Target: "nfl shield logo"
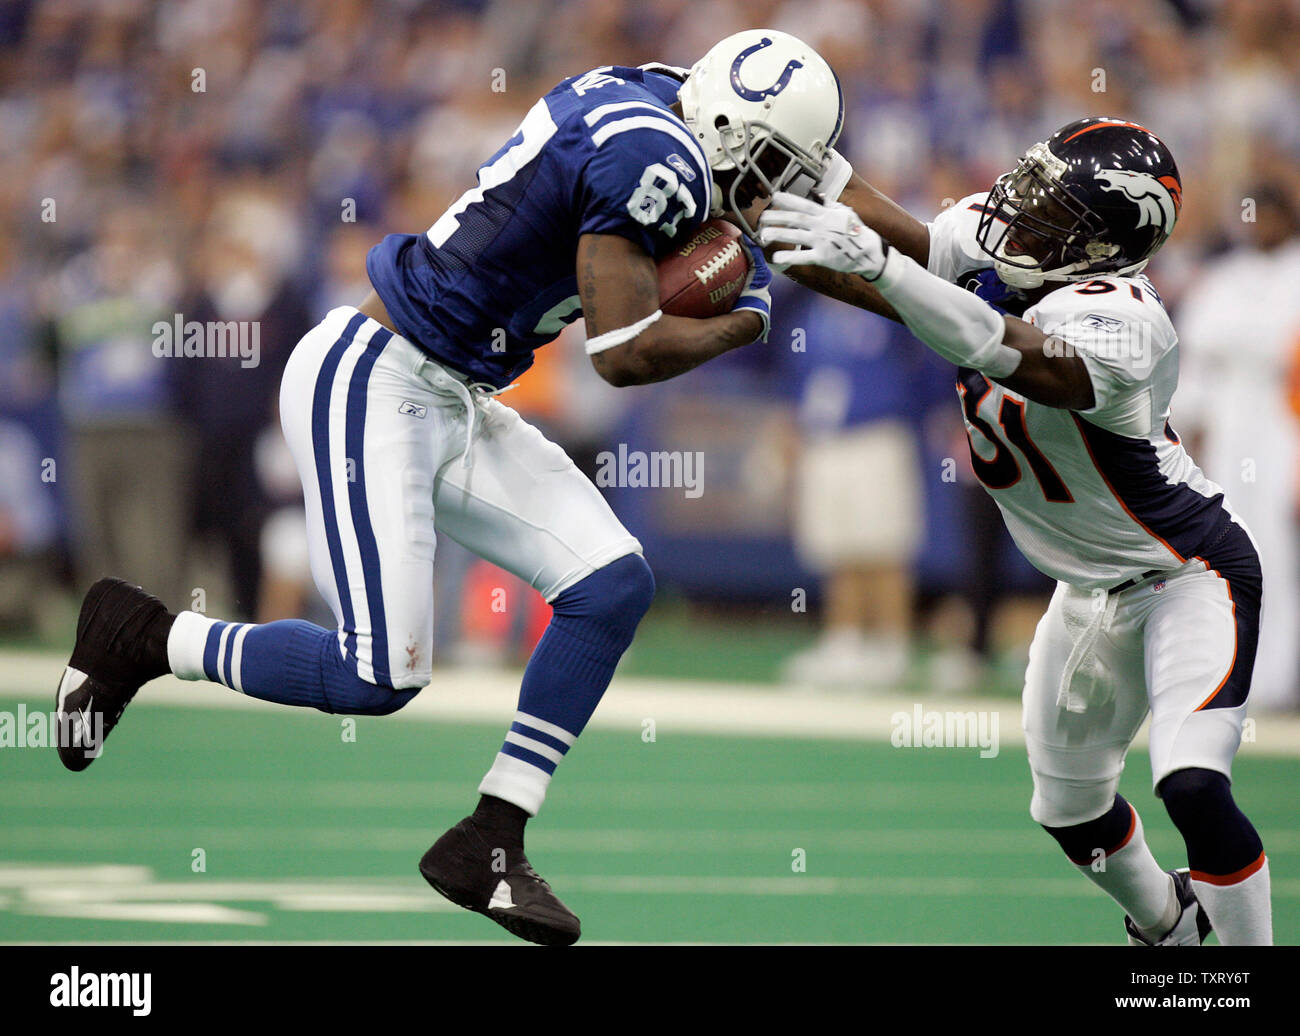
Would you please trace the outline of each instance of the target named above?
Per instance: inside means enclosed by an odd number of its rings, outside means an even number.
[[[1166,580],[1162,578],[1156,581],[1153,585],[1153,593],[1161,593],[1166,587]]]

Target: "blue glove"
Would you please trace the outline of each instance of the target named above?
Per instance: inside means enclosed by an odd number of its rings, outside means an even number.
[[[763,321],[763,329],[759,339],[766,341],[770,330],[771,304],[770,285],[774,277],[760,249],[748,236],[742,235],[741,245],[748,255],[750,262],[750,274],[732,311],[748,309],[758,313]]]

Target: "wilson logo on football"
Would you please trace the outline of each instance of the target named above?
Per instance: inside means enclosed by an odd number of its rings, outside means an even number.
[[[722,232],[715,227],[705,226],[700,229],[676,254],[682,257],[688,257],[698,248],[722,236]]]
[[[709,299],[710,303],[716,304],[739,291],[741,282],[737,281],[732,281],[722,286],[709,291]]]

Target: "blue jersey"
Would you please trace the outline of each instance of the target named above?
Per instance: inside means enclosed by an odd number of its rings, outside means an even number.
[[[533,352],[582,315],[575,271],[578,240],[583,233],[619,234],[659,259],[707,219],[712,195],[711,173],[702,149],[671,106],[681,82],[660,65],[637,68],[612,66],[563,81],[535,104],[511,139],[478,170],[477,186],[463,194],[424,235],[389,235],[369,252],[366,269],[398,332],[445,365],[497,388],[509,384],[533,363]]]

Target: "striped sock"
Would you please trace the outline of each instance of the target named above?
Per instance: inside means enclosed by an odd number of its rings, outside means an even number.
[[[491,768],[478,787],[480,794],[493,796],[517,805],[533,815],[539,810],[556,767],[578,736],[559,726],[518,710]]]
[[[350,689],[359,682],[340,663],[335,673],[322,667],[325,649],[337,646],[338,634],[297,619],[264,624],[223,622],[189,611],[179,613],[169,633],[167,649],[172,672],[181,679],[212,681],[259,699],[289,705],[312,707],[331,712],[359,711],[346,707]]]
[[[552,601],[553,616],[524,673],[520,691],[519,709],[491,769],[478,787],[479,793],[503,799],[535,815],[541,806],[554,771],[593,714],[653,595],[653,579],[641,555],[624,555],[561,593]]]
[[[252,624],[231,623],[213,619],[193,611],[178,612],[169,634],[167,647],[169,664],[174,675],[184,680],[209,680],[242,691],[242,686],[234,680],[234,647],[237,639],[242,650],[242,642]],[[242,653],[241,649],[239,674],[242,678]],[[237,635],[233,640],[232,632]]]
[[[1193,888],[1222,945],[1273,945],[1271,909],[1271,884],[1267,857],[1262,853],[1255,861],[1235,874],[1213,875],[1193,869],[1190,873]]]
[[[1175,771],[1161,781],[1158,791],[1170,816],[1184,838],[1192,886],[1222,945],[1270,945],[1272,941],[1269,869],[1259,834],[1233,800],[1228,775],[1208,769],[1191,767]]]

